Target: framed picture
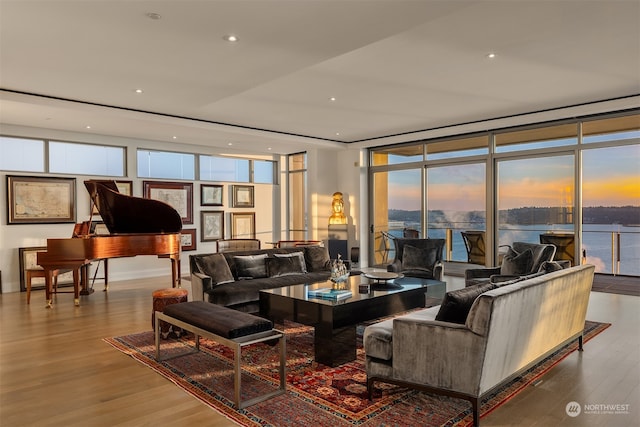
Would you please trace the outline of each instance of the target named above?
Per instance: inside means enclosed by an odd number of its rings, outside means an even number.
[[[241,213],[235,212],[231,214],[231,238],[234,239],[240,238],[251,239],[255,239],[255,213]]]
[[[232,188],[232,195],[233,193],[232,202],[232,207],[247,207],[254,208],[254,186],[238,185],[234,185]]]
[[[184,251],[196,250],[196,229],[182,229],[181,232],[181,250]]]
[[[133,185],[131,181],[116,180],[115,182],[119,192],[126,195],[131,196],[133,195],[132,188]],[[99,215],[99,213],[96,207],[92,202],[90,199],[90,203],[92,207],[91,215]]]
[[[7,198],[8,224],[60,223],[76,223],[76,178],[59,178],[24,176],[13,176],[7,175]]]
[[[225,238],[224,237],[224,211],[201,211],[201,241],[213,241]]]
[[[20,291],[25,293],[26,289],[26,271],[30,269],[40,269],[37,263],[37,253],[42,252],[47,250],[46,246],[40,246],[38,247],[26,247],[18,248],[19,252]],[[58,286],[73,286],[73,272],[69,271],[70,272],[58,275]],[[34,277],[32,280],[32,290],[43,289],[45,288],[45,281],[44,277]]]
[[[148,181],[143,181],[143,193],[145,198],[153,199],[165,202],[173,207],[181,216],[183,224],[193,224],[193,183],[170,182]]]
[[[201,184],[201,206],[223,206],[223,185],[219,185]]]

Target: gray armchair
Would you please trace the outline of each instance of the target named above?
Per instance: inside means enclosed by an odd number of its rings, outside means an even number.
[[[393,240],[395,247],[395,258],[393,262],[387,266],[387,271],[392,272],[401,273],[407,276],[431,279],[442,280],[444,267],[442,262],[443,256],[443,251],[445,243],[445,239],[426,239],[404,238],[396,238]]]
[[[511,280],[539,272],[541,267],[544,262],[553,260],[556,250],[556,246],[549,244],[539,244],[523,242],[513,242],[513,243],[504,258],[501,266],[491,268],[469,269],[465,270],[465,286],[471,286],[480,283],[492,282],[496,283]]]

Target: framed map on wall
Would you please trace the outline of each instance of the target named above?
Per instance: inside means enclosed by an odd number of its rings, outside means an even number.
[[[193,224],[193,183],[149,181],[143,181],[143,193],[145,198],[158,200],[166,203],[172,206],[180,214],[183,224]]]
[[[76,223],[76,178],[59,178],[24,176],[15,176],[7,175],[7,198],[8,224],[60,223]]]

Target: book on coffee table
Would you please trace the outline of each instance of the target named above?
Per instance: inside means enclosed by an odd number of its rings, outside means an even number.
[[[308,291],[308,296],[314,298],[318,298],[334,300],[340,300],[349,298],[352,296],[352,292],[349,290],[340,290],[329,288],[321,288]]]

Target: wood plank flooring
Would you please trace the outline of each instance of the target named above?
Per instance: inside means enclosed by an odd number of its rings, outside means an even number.
[[[169,282],[168,277],[113,282],[108,293],[98,290],[90,296],[82,296],[80,307],[74,307],[72,294],[57,295],[52,309],[46,309],[42,290],[34,292],[29,306],[24,293],[0,294],[0,426],[226,426],[235,425],[154,372],[103,342],[102,338],[133,333],[151,328],[151,292]],[[537,386],[531,386],[497,410],[481,420],[482,426],[626,426],[637,425],[640,418],[640,297],[592,292],[587,319],[613,323],[612,327],[586,344],[584,353],[573,353],[543,377]],[[585,404],[629,404],[629,415],[583,414],[573,419],[565,413],[565,406],[570,400]],[[448,289],[463,287],[462,278],[447,276]],[[190,289],[186,281],[184,287]]]

